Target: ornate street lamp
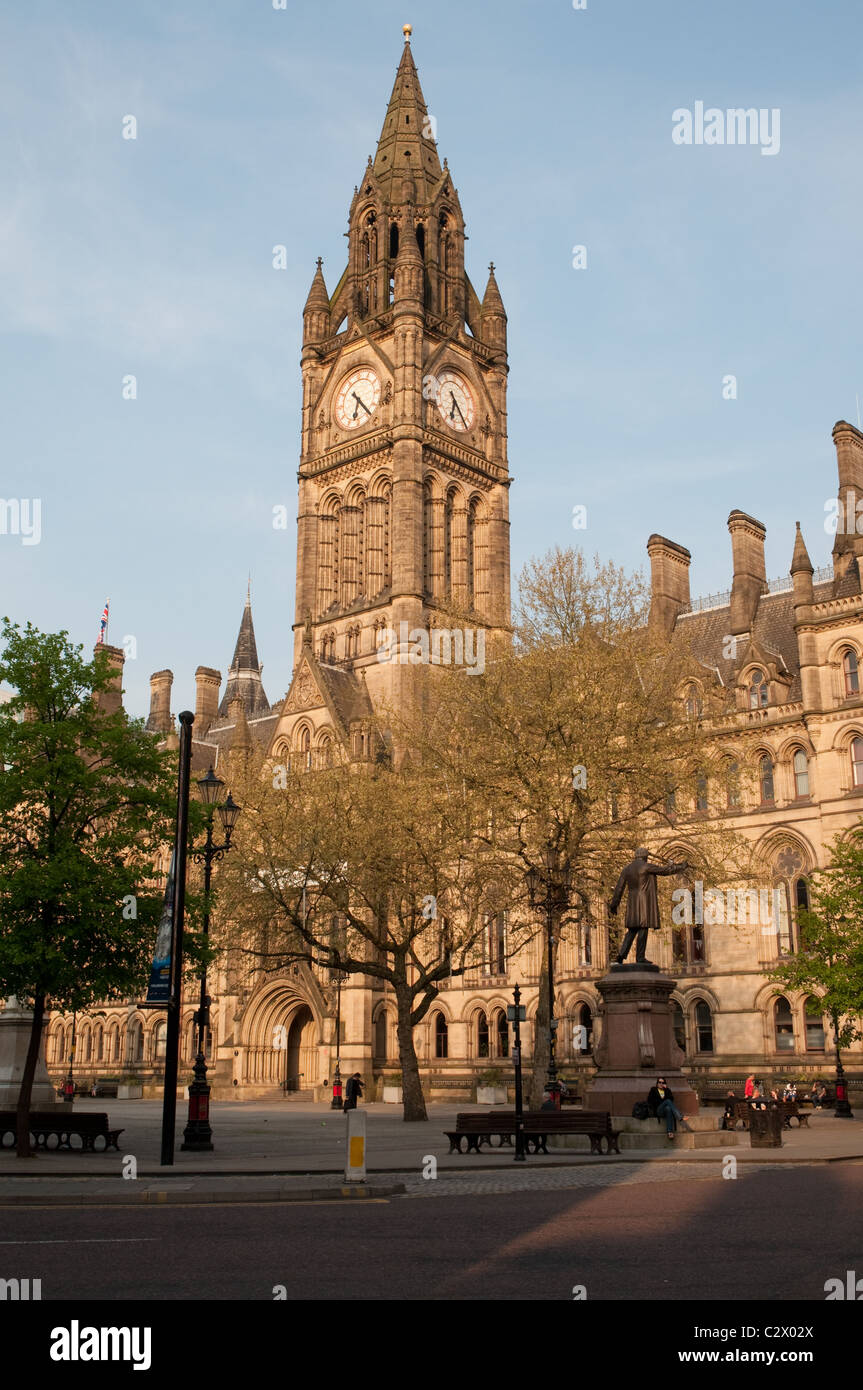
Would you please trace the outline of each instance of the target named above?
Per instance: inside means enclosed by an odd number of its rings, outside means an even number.
[[[189,850],[190,856],[203,860],[205,868],[203,934],[206,947],[209,931],[209,909],[212,865],[231,848],[231,836],[241,809],[234,801],[230,791],[224,803],[218,804],[225,783],[215,775],[212,765],[204,778],[197,780],[202,801],[208,809],[205,846]],[[192,1018],[197,1030],[197,1046],[193,1081],[189,1088],[189,1104],[187,1125],[184,1131],[183,1150],[213,1151],[212,1130],[209,1121],[210,1086],[207,1081],[207,1069],[205,1057],[206,1038],[209,1031],[209,1008],[211,1000],[207,990],[207,970],[204,964],[201,975],[199,1008]],[[213,814],[217,810],[225,836],[223,844],[216,844],[213,839]]]
[[[556,1048],[557,1021],[554,1016],[554,915],[568,906],[571,878],[569,866],[552,844],[546,844],[543,854],[544,872],[532,865],[526,875],[531,906],[545,908],[546,918],[548,971],[547,976],[549,1024],[549,1059],[546,1089],[553,1099],[556,1107],[560,1106],[560,1085],[557,1079]]]
[[[342,1084],[340,1069],[340,1036],[341,1028],[340,1007],[341,987],[349,975],[341,970],[341,960],[339,950],[334,951],[335,964],[330,973],[330,980],[336,982],[337,997],[336,1020],[336,1051],[335,1070],[333,1080],[333,1091],[331,1103],[331,1109],[340,1111],[343,1107]]]

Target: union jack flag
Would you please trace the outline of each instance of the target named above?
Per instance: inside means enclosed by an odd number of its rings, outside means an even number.
[[[100,623],[100,632],[98,640],[99,644],[104,644],[105,640],[108,623],[109,609],[109,600],[106,600]]]

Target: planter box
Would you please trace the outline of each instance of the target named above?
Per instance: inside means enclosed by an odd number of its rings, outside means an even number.
[[[142,1098],[143,1094],[143,1085],[140,1083],[120,1083],[117,1088],[117,1099],[135,1099]]]
[[[508,1098],[507,1093],[507,1088],[504,1086],[477,1086],[477,1104],[498,1105],[506,1104]]]
[[[402,1091],[401,1087],[386,1085],[383,1088],[382,1098],[383,1102],[388,1103],[398,1104],[402,1103]]]

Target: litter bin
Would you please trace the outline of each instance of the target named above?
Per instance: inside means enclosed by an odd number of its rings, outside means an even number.
[[[769,1102],[763,1106],[756,1104],[750,1106],[749,1123],[750,1143],[751,1147],[782,1147],[782,1112],[780,1107]]]

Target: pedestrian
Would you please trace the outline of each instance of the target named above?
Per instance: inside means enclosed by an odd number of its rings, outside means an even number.
[[[346,1091],[343,1109],[346,1111],[357,1108],[357,1101],[362,1098],[363,1088],[363,1084],[360,1072],[356,1072],[348,1078],[346,1086]]]
[[[737,1118],[736,1111],[737,1099],[733,1090],[728,1090],[726,1096],[722,1126],[723,1130],[732,1130],[736,1129]]]
[[[813,1109],[821,1109],[827,1096],[826,1088],[823,1082],[819,1082],[813,1089],[812,1096],[812,1101]]]
[[[685,1129],[690,1129],[683,1117],[682,1112],[675,1106],[673,1093],[664,1078],[659,1078],[648,1094],[647,1103],[650,1113],[661,1120],[665,1120],[668,1140],[673,1142],[677,1122],[681,1122]]]
[[[755,1085],[755,1078],[754,1074],[750,1074],[746,1079],[744,1090],[744,1099],[749,1099],[752,1097]]]

